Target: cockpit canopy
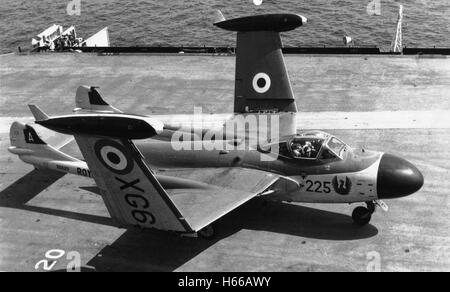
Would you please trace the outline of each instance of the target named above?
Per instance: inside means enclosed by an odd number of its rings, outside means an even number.
[[[287,152],[283,155],[297,159],[307,159],[311,160],[320,159],[332,159],[334,158],[343,159],[343,154],[347,146],[347,145],[335,137],[327,133],[320,131],[310,131],[293,136],[286,140],[285,148],[283,152]]]

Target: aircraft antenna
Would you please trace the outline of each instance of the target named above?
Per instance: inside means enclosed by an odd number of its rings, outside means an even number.
[[[403,5],[400,5],[399,7],[399,11],[397,25],[396,33],[392,42],[391,47],[391,51],[395,53],[402,53],[403,48],[402,41],[402,31],[403,11]]]

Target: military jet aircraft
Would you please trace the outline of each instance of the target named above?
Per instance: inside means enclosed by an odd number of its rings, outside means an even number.
[[[76,107],[73,114],[50,117],[35,105],[29,105],[37,124],[60,133],[73,135],[84,159],[73,157],[46,143],[31,125],[14,122],[11,127],[9,151],[19,156],[21,160],[40,169],[49,169],[93,178],[112,218],[122,227],[136,226],[175,232],[184,235],[210,237],[214,235],[213,223],[221,217],[251,199],[258,196],[277,201],[317,203],[352,203],[365,202],[367,207],[357,206],[352,214],[355,224],[366,225],[377,207],[388,208],[380,199],[391,199],[409,195],[419,190],[423,184],[423,176],[416,167],[404,159],[385,153],[353,148],[335,136],[321,131],[304,131],[296,128],[295,118],[297,107],[282,54],[280,32],[292,30],[306,23],[306,17],[292,14],[270,14],[244,17],[226,20],[220,12],[214,26],[237,33],[236,66],[234,105],[234,113],[209,115],[165,115],[143,116],[124,113],[106,102],[95,87],[81,86],[76,91]],[[226,147],[208,147],[212,144]]]

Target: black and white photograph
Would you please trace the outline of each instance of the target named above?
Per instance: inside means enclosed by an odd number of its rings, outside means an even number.
[[[446,272],[450,270],[450,5],[447,0],[139,0],[0,0],[0,272],[173,272],[168,285],[175,288],[276,287],[278,272]]]

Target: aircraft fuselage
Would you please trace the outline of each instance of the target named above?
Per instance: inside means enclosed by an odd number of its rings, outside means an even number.
[[[136,145],[143,154],[149,164],[156,168],[214,168],[239,167],[256,169],[292,178],[292,184],[277,187],[277,191],[269,195],[273,198],[286,201],[305,202],[363,202],[377,199],[377,177],[380,160],[383,154],[378,152],[357,150],[349,148],[346,152],[343,160],[336,159],[332,161],[314,160],[300,160],[281,156],[272,161],[261,161],[261,153],[256,150],[177,150],[172,148],[170,142],[148,139],[150,140],[136,142]],[[201,144],[201,141],[197,141],[192,144]]]
[[[236,140],[222,140],[214,141],[220,149],[211,148],[210,141],[194,140],[190,141],[181,148],[171,141],[172,131],[164,131],[161,136],[168,141],[151,139],[135,141],[136,145],[143,154],[150,165],[157,168],[217,168],[238,167],[254,169],[273,173],[290,179],[292,181],[277,185],[269,196],[276,200],[299,202],[316,202],[331,203],[364,202],[382,199],[402,197],[416,192],[423,185],[423,176],[415,166],[401,158],[380,152],[354,148],[346,146],[339,157],[308,159],[298,159],[288,155],[284,155],[281,142],[277,153],[267,159],[263,159],[265,152],[251,147],[240,148]],[[196,125],[192,121],[193,117],[188,115],[172,115],[168,121],[169,116],[159,116],[158,119],[163,120],[166,125],[171,125],[174,129],[187,124],[194,129]],[[222,114],[220,115],[203,115],[199,120],[206,129],[216,128],[230,118],[233,114]]]

